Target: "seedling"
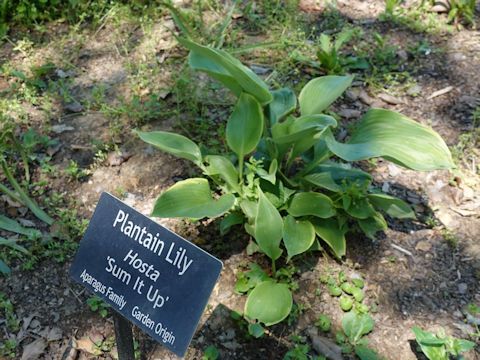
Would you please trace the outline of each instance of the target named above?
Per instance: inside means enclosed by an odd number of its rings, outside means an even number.
[[[219,355],[218,350],[214,345],[210,345],[210,346],[206,348],[203,355],[201,359],[204,360],[215,360],[217,359]]]
[[[102,300],[102,299],[97,296],[92,296],[91,298],[87,299],[87,304],[88,304],[91,311],[96,312],[98,311],[102,318],[104,318],[108,315],[108,311],[107,310],[110,306]]]

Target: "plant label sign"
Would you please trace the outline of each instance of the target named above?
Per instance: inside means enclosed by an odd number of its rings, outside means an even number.
[[[184,355],[194,333],[223,265],[220,261],[193,244],[173,233],[109,194],[104,192],[101,197],[70,269],[71,277],[107,303],[116,311],[150,335],[160,343],[179,356]]]

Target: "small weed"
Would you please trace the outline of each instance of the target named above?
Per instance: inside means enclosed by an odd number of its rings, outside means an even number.
[[[315,322],[315,326],[317,326],[321,329],[326,332],[330,331],[331,323],[331,321],[329,317],[323,314],[319,314],[321,315],[318,315],[318,320],[319,321]]]
[[[16,350],[18,346],[19,345],[15,339],[6,339],[4,343],[0,344],[0,356],[14,359],[16,356]]]
[[[293,348],[291,349],[284,355],[283,360],[326,360],[326,358],[322,356],[314,356],[309,354],[310,350],[311,350],[309,345],[305,343],[306,339],[300,336],[294,335],[291,339],[295,343]]]
[[[71,160],[67,167],[64,171],[68,178],[68,181],[77,181],[82,178],[88,175],[89,171],[84,169],[80,169],[78,166],[77,162],[73,160]]]
[[[88,299],[87,298],[87,303],[91,311],[96,312],[98,311],[102,318],[104,318],[108,315],[108,311],[107,310],[110,306],[102,300],[102,299],[97,296],[93,296]]]
[[[293,324],[294,322],[298,320],[298,318],[306,309],[304,305],[302,304],[293,304],[292,307],[291,311],[288,316],[287,319],[287,323],[289,326]]]
[[[467,340],[460,340],[446,335],[444,330],[442,329],[436,334],[421,329],[417,327],[412,328],[421,351],[425,354],[428,359],[433,360],[447,360],[451,358],[460,359],[464,357],[459,354],[462,352],[470,351],[476,344]]]
[[[5,293],[0,293],[0,312],[3,312],[3,317],[5,320],[7,327],[13,331],[15,331],[19,329],[19,320],[17,320],[14,310],[14,307],[10,300]]]
[[[206,348],[202,357],[201,360],[217,360],[219,355],[218,350],[214,345],[210,345],[210,346]]]

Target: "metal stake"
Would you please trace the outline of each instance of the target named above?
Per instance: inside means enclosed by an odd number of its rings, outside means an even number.
[[[115,333],[119,360],[135,360],[133,338],[131,324],[122,316],[114,311],[113,314]]]

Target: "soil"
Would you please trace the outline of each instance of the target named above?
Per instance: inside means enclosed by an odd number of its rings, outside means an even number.
[[[220,359],[281,359],[292,346],[290,339],[294,333],[305,337],[308,344],[314,343],[316,315],[323,313],[332,318],[332,332],[319,334],[335,342],[333,333],[341,328],[342,311],[319,278],[327,274],[335,274],[342,269],[347,276],[365,278],[365,304],[374,307],[375,330],[368,336],[370,346],[387,359],[397,360],[424,359],[415,346],[412,326],[435,332],[441,328],[456,338],[468,338],[476,329],[466,318],[465,310],[468,304],[480,304],[480,178],[475,172],[475,163],[467,159],[460,166],[463,178],[446,171],[416,172],[404,169],[379,158],[375,164],[358,164],[371,172],[376,185],[385,192],[403,199],[415,209],[417,221],[388,220],[389,227],[375,243],[360,234],[351,234],[348,239],[346,259],[342,264],[323,251],[296,260],[298,289],[294,293],[295,303],[305,306],[297,317],[269,328],[263,339],[247,339],[246,333],[230,315],[231,310],[242,311],[246,298],[232,291],[239,271],[244,270],[251,261],[268,266],[260,255],[248,256],[245,249],[249,240],[240,227],[222,238],[218,233],[219,220],[207,220],[194,223],[171,219],[154,219],[223,260],[224,268],[184,359],[200,359],[207,346],[216,345]],[[118,159],[112,151],[103,162],[94,162],[95,149],[90,139],[111,141],[110,120],[103,112],[81,108],[86,99],[91,99],[93,86],[104,85],[107,101],[115,95],[129,96],[127,63],[139,58],[145,49],[151,47],[159,60],[185,55],[162,24],[173,24],[167,17],[155,23],[154,42],[146,38],[136,24],[126,24],[120,37],[106,25],[80,45],[73,37],[68,51],[59,54],[54,44],[37,55],[60,65],[67,56],[77,70],[70,72],[69,90],[80,109],[67,102],[53,103],[51,137],[57,138],[60,144],[52,158],[52,163],[62,170],[74,159],[82,169],[91,166],[91,175],[72,182],[65,177],[50,178],[46,195],[57,193],[75,199],[79,218],[89,219],[102,192],[106,191],[118,196],[141,213],[149,215],[159,194],[177,181],[189,177],[193,171],[189,164],[146,145],[132,134],[135,124],[122,129],[113,139],[126,156]],[[364,32],[378,32],[405,51],[406,45],[428,39],[432,49],[444,49],[421,55],[412,75],[418,85],[416,94],[396,93],[393,100],[373,91],[362,97],[366,89],[361,81],[355,82],[348,95],[331,108],[343,116],[343,125],[347,127],[351,113],[357,117],[373,106],[392,109],[433,128],[452,146],[458,143],[459,135],[472,130],[473,112],[480,104],[480,31],[465,28],[449,34],[426,35],[389,22],[380,22],[377,18],[384,10],[384,1],[339,0],[335,5],[344,21],[361,27]],[[69,278],[68,273],[72,258],[60,264],[49,259],[37,264],[33,270],[23,270],[20,261],[12,261],[12,276],[0,278],[0,291],[6,293],[13,304],[21,328],[13,333],[0,318],[1,339],[13,338],[20,344],[15,353],[19,359],[34,347],[41,350],[32,359],[76,359],[113,358],[115,350],[96,353],[92,343],[100,341],[107,345],[114,335],[112,316],[103,318],[88,308],[86,301],[91,295]],[[142,359],[178,359],[174,355],[138,329],[133,328]],[[311,24],[321,24],[326,7],[312,0],[302,0],[299,5]],[[174,116],[149,120],[142,130],[172,130],[177,120]],[[165,63],[165,71],[154,81],[165,90],[165,102],[174,95],[167,93],[175,67]],[[22,62],[22,55],[8,43],[0,45],[1,57]],[[27,108],[31,121],[42,127],[37,108]],[[467,360],[480,359],[478,347],[466,354]],[[126,44],[131,50],[127,57],[116,50]],[[432,228],[428,220],[432,215],[432,208],[439,225]],[[38,168],[33,175],[35,181],[46,177]],[[12,215],[7,203],[2,200],[1,208]],[[2,92],[8,85],[7,80],[0,78]],[[53,30],[61,33],[63,25],[57,24]],[[442,95],[432,96],[441,89],[449,90]],[[446,232],[456,238],[451,241],[446,240]],[[225,115],[220,109],[216,117]],[[306,69],[303,77],[310,76]]]

